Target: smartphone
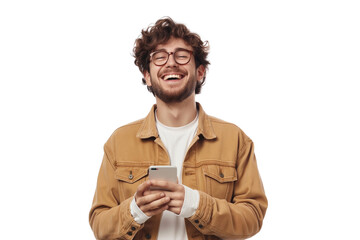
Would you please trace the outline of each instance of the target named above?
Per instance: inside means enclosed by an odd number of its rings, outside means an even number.
[[[149,180],[163,180],[171,182],[177,183],[177,170],[176,166],[150,166],[149,169]]]

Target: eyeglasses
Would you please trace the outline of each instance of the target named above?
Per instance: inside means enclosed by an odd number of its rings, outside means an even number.
[[[161,50],[153,52],[150,55],[150,60],[157,66],[162,66],[166,64],[168,60],[170,55],[173,55],[174,57],[175,62],[180,65],[184,65],[190,62],[191,56],[193,53],[192,51],[185,49],[179,48],[181,49],[178,49],[173,52],[168,52],[164,50]]]

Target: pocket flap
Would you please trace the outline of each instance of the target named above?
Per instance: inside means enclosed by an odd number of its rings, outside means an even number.
[[[118,167],[115,171],[115,178],[122,181],[129,183],[133,183],[146,176],[147,174],[148,176],[148,169],[146,168],[120,167]]]
[[[205,165],[207,166],[203,166],[203,171],[205,175],[212,178],[221,183],[237,181],[237,176],[236,169],[233,167],[224,166],[214,165]]]

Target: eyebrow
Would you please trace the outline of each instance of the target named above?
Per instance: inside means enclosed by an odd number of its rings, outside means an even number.
[[[180,50],[192,51],[192,50],[184,48],[176,48],[173,52]],[[160,49],[155,49],[154,52],[162,51],[166,51],[166,52],[168,51],[164,48]]]

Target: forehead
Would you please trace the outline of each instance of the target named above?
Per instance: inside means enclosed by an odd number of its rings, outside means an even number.
[[[193,50],[191,46],[186,43],[183,39],[175,38],[170,38],[166,43],[160,44],[154,49],[157,50],[163,49],[169,51],[173,51],[178,48],[182,48],[190,50]]]

